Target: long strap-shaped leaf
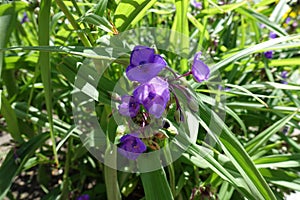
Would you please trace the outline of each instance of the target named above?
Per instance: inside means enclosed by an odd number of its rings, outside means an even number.
[[[17,117],[15,111],[11,106],[9,102],[3,94],[2,96],[0,92],[0,109],[1,113],[5,119],[7,124],[7,128],[10,134],[15,141],[19,143],[23,143],[24,141],[21,135],[21,133],[19,129]],[[3,104],[1,109],[1,99]]]
[[[300,38],[300,34],[296,34],[298,35],[294,35],[282,37],[270,40],[256,45],[250,47],[246,49],[240,51],[232,56],[229,57],[217,63],[211,68],[211,72],[214,73],[219,70],[221,70],[227,66],[229,64],[242,58],[252,54],[252,53],[257,52],[280,43],[289,41],[296,40]]]
[[[44,88],[46,106],[48,115],[48,118],[50,126],[50,134],[53,145],[53,152],[55,161],[58,166],[58,159],[56,149],[56,145],[53,126],[52,107],[52,99],[51,78],[50,52],[40,52],[39,59],[39,64],[38,62],[41,72],[42,80]],[[50,27],[50,16],[51,0],[42,0],[39,15],[39,25],[38,23],[39,31],[39,45],[49,45],[49,41],[50,37],[49,35]]]
[[[145,199],[150,200],[170,200],[174,199],[172,195],[171,190],[168,183],[165,172],[162,167],[162,169],[155,171],[140,174],[143,186],[145,193]]]
[[[255,155],[254,154],[256,151],[257,150],[270,139],[270,137],[278,131],[288,122],[295,116],[296,112],[291,115],[285,117],[278,121],[268,128],[259,134],[257,136],[247,143],[245,147],[247,152],[251,155]]]
[[[199,166],[198,162],[199,163],[203,164],[203,162],[207,164],[209,168],[230,184],[242,194],[249,199],[256,199],[252,196],[251,192],[245,183],[232,175],[229,170],[222,166],[223,165],[210,154],[212,153],[208,151],[204,148],[196,144],[192,144],[187,150],[188,153],[192,155],[192,157],[187,159],[189,159],[194,164],[199,167],[203,167],[204,166]]]
[[[173,30],[178,32],[182,34],[171,34],[170,38],[170,42],[174,45],[179,45],[180,47],[183,51],[185,58],[180,59],[180,72],[186,72],[188,69],[188,62],[186,58],[188,55],[189,45],[189,41],[185,39],[189,36],[189,30],[187,13],[188,9],[189,1],[187,0],[178,0],[176,1],[175,2],[176,10],[176,14],[172,26],[172,30]]]
[[[218,138],[215,137],[218,141],[226,155],[230,158],[232,162],[239,172],[243,177],[257,199],[275,200],[276,198],[268,185],[265,180],[257,169],[247,153],[243,147],[239,142],[234,136],[234,135],[226,125],[220,118],[220,117],[211,110],[205,105],[201,102],[199,102],[201,109],[201,118],[208,124],[210,123],[210,119],[213,119],[213,124],[208,131],[211,131],[212,134],[219,134],[220,130],[222,131]]]
[[[143,18],[146,12],[156,1],[157,0],[121,0],[117,7],[115,11],[114,17],[115,25],[119,32],[120,31],[124,31],[128,29],[133,27],[137,22]]]
[[[138,169],[142,172],[140,175],[142,181],[143,187],[145,194],[145,199],[148,200],[170,200],[174,199],[164,170],[162,167],[160,169],[153,171],[152,172],[150,167],[149,169],[149,162],[153,162],[160,163],[160,160],[157,156],[156,158],[150,161],[145,162],[145,160],[137,160]]]

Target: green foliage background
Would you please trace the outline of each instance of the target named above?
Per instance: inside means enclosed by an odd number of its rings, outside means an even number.
[[[284,194],[300,190],[300,149],[299,145],[300,97],[300,29],[298,25],[300,9],[299,1],[277,1],[273,0],[251,1],[227,1],[223,5],[219,1],[209,0],[202,1],[202,9],[195,8],[186,0],[166,0],[162,1],[148,0],[120,0],[82,1],[42,0],[29,2],[25,1],[6,2],[0,3],[0,88],[1,102],[0,128],[3,133],[9,133],[13,139],[13,146],[0,167],[0,198],[15,198],[11,186],[16,177],[31,170],[35,170],[42,199],[74,199],[83,194],[89,194],[92,199],[190,199],[244,199],[283,199]],[[212,71],[221,73],[225,90],[211,90],[190,80],[191,85],[197,93],[201,128],[199,132],[197,143],[191,145],[187,151],[171,165],[154,172],[138,174],[131,174],[110,169],[99,162],[84,148],[73,121],[72,110],[72,93],[76,74],[80,65],[85,58],[93,57],[92,49],[100,44],[103,36],[117,34],[130,29],[144,26],[166,28],[175,30],[198,42],[198,49],[207,53],[215,63],[210,66]],[[109,90],[123,74],[127,62],[123,58],[117,60],[113,68],[104,73],[105,92]],[[110,131],[116,131],[106,116],[111,109],[106,103],[110,98],[99,99],[101,126]],[[211,98],[210,94],[219,94],[226,99],[225,111],[226,119],[224,123],[211,109],[219,102]],[[171,67],[181,72],[186,72],[189,68],[188,60],[184,59],[177,62],[175,57],[169,56],[168,63]],[[213,146],[204,143],[201,138],[208,132],[218,134],[217,145]],[[273,50],[274,54],[272,59],[266,59],[262,53]],[[279,36],[275,39],[268,39],[271,31]],[[288,71],[288,79],[283,81],[282,71]],[[24,11],[28,17],[28,21],[21,23]],[[208,127],[212,119],[216,126],[215,130]],[[216,132],[221,126],[223,131],[220,135]],[[106,55],[99,55],[96,59],[103,59]],[[289,17],[291,22],[285,21]]]

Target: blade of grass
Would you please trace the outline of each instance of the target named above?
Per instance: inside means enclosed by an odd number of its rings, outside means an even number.
[[[253,161],[259,168],[287,168],[296,167],[300,167],[300,154],[298,153],[299,154],[287,155],[272,155],[264,157],[259,158]]]
[[[229,12],[238,8],[242,6],[248,2],[246,1],[242,1],[238,3],[227,4],[225,5],[219,6],[214,3],[211,1],[208,2],[214,5],[214,7],[212,8],[208,8],[201,10],[201,14],[210,15],[222,14],[228,12]]]
[[[46,106],[48,115],[48,118],[50,126],[50,136],[51,138],[54,157],[55,162],[58,166],[59,165],[57,153],[56,148],[56,144],[53,125],[52,104],[52,97],[51,76],[50,53],[48,52],[40,52],[39,58],[39,62],[38,62],[41,73],[42,80],[44,88]],[[50,35],[50,15],[51,1],[46,0],[42,0],[39,15],[39,22],[38,26],[39,30],[38,34],[39,38],[39,45],[49,45]]]
[[[300,191],[300,179],[298,174],[291,172],[279,169],[278,169],[275,170],[263,168],[265,169],[260,169],[261,172],[268,181],[273,184],[282,186],[283,187]]]
[[[42,52],[59,52],[66,53],[74,55],[83,56],[83,57],[96,59],[113,61],[117,58],[111,57],[113,56],[100,55],[93,50],[92,49],[78,46],[74,47],[75,46],[64,47],[66,46],[30,46],[28,47],[16,47],[4,48],[0,48],[0,52],[12,50],[20,51],[29,50],[34,50]],[[124,50],[125,52],[128,50]]]
[[[82,32],[80,27],[69,10],[68,9],[64,2],[61,0],[55,0],[57,4],[64,13],[69,21],[73,27],[76,32],[77,30],[77,33],[81,40],[84,46],[89,47],[91,47],[92,46],[86,35]]]
[[[1,32],[0,39],[0,48],[4,48],[7,44],[12,33],[15,27],[17,16],[16,5],[14,4],[8,5],[10,4],[3,4],[5,5],[0,5],[0,34]],[[17,91],[17,87],[15,82],[14,75],[15,71],[13,70],[5,70],[3,74],[2,75],[2,71],[5,65],[4,60],[4,52],[0,53],[0,79],[2,76],[5,86],[6,84],[8,95],[9,93],[9,97],[13,97],[13,96]]]
[[[218,140],[225,154],[229,157],[236,168],[240,173],[250,188],[253,194],[259,199],[268,199],[275,200],[276,198],[268,185],[265,180],[259,172],[243,147],[234,135],[227,126],[220,118],[217,114],[216,114],[200,101],[199,100],[199,104],[201,109],[201,118],[204,119],[205,123],[209,125],[211,117],[214,121],[214,125],[209,127],[207,130],[214,138]],[[213,134],[219,135],[219,138],[218,138]],[[208,116],[210,112],[212,116]],[[218,134],[222,131],[220,135]]]
[[[192,144],[187,150],[188,153],[192,155],[191,157],[187,157],[193,164],[197,166],[202,168],[204,164],[204,163],[213,171],[219,176],[226,181],[228,181],[232,186],[250,199],[255,199],[248,187],[243,181],[239,180],[232,175],[227,169],[223,167],[221,163],[212,156],[212,152],[207,151],[206,149],[198,145],[194,144]]]
[[[274,22],[270,21],[267,17],[259,13],[252,10],[248,9],[244,7],[239,7],[241,8],[237,8],[236,11],[244,16],[257,21],[261,23],[262,24],[266,25],[266,27],[270,29],[280,36],[286,36],[288,35],[284,29],[279,26],[279,25]]]
[[[104,176],[106,188],[107,198],[109,200],[120,200],[121,198],[121,196],[118,181],[117,170],[105,165],[104,168]],[[108,145],[105,155],[105,162],[110,163],[110,165],[114,164],[116,169],[117,161],[117,155],[115,150],[112,151],[110,147]],[[107,136],[107,144],[111,143],[110,142]]]
[[[188,0],[177,0],[179,1],[175,1],[176,11],[175,18],[171,29],[178,32],[182,34],[171,34],[170,39],[171,43],[180,45],[179,49],[182,49],[184,54],[184,58],[181,58],[179,71],[182,73],[186,72],[188,69],[188,62],[187,57],[189,53],[189,41],[185,38],[189,36],[188,18],[187,14],[189,2]]]
[[[296,40],[300,38],[300,34],[296,35],[294,35],[282,37],[270,40],[253,46],[247,48],[238,52],[231,56],[226,58],[212,66],[211,71],[213,73],[214,73],[218,70],[223,70],[227,65],[236,61],[244,57],[251,55],[251,54],[272,46],[277,44],[280,43],[288,41]]]
[[[145,194],[145,199],[150,200],[170,200],[174,199],[172,195],[171,190],[167,181],[166,175],[164,169],[159,170],[140,174]]]
[[[222,109],[226,111],[226,113],[233,117],[238,123],[241,127],[245,134],[247,134],[247,132],[246,127],[244,123],[238,115],[231,109],[227,106],[225,104],[225,106],[220,104],[218,107],[220,109]],[[215,106],[216,106],[216,100],[206,95],[199,93],[197,93],[198,98],[199,98],[204,102],[210,105]],[[196,91],[197,91],[201,92],[202,90],[197,89]],[[212,92],[212,90],[208,90],[210,91],[204,91],[207,92]],[[216,92],[218,92],[217,90]]]
[[[122,32],[133,27],[135,24],[143,18],[146,12],[156,1],[157,0],[130,0],[132,1],[125,0],[121,0],[117,7],[115,11],[114,18],[114,23],[118,31]]]
[[[278,131],[287,123],[296,115],[296,112],[291,115],[285,117],[275,123],[264,131],[259,134],[245,145],[245,148],[249,155],[253,155],[256,151],[270,139],[270,137]]]
[[[209,40],[209,36],[210,37],[208,32],[202,24],[190,13],[187,13],[187,16],[190,22],[196,27],[198,28],[201,33],[202,34],[204,35],[206,40]]]
[[[22,137],[21,138],[21,133],[19,129],[18,122],[15,111],[12,108],[9,102],[4,95],[1,95],[2,105],[1,109],[1,113],[5,119],[5,120],[7,124],[7,128],[12,137],[15,141],[19,143],[23,143],[24,141]]]
[[[243,87],[237,85],[229,84],[224,84],[229,87],[235,88],[244,92],[250,95],[254,98],[259,102],[265,106],[267,109],[268,107],[268,105],[262,100],[254,94],[248,90]]]

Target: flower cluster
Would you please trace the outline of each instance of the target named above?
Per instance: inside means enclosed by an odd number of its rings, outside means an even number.
[[[121,102],[118,108],[119,114],[124,116],[129,117],[135,121],[141,129],[137,130],[130,130],[131,133],[123,136],[120,140],[119,149],[120,153],[129,159],[136,160],[139,155],[147,150],[145,143],[140,139],[139,135],[143,135],[143,131],[153,116],[153,120],[159,120],[163,121],[163,114],[171,103],[171,97],[174,97],[177,109],[180,110],[180,105],[175,93],[172,88],[176,87],[183,91],[184,95],[188,98],[188,102],[191,102],[191,98],[187,91],[184,91],[183,87],[177,85],[175,86],[173,82],[185,76],[192,74],[194,78],[197,82],[202,82],[208,79],[210,74],[209,68],[201,59],[200,61],[201,52],[197,53],[194,58],[192,66],[190,71],[180,76],[170,68],[167,65],[167,63],[161,55],[155,53],[155,50],[146,46],[136,46],[131,53],[130,62],[126,70],[126,77],[136,85],[131,95],[125,95],[121,97]],[[172,72],[175,77],[171,79],[160,75],[162,70],[165,69]]]
[[[136,81],[141,84],[137,87],[136,87],[131,96],[126,95],[122,97],[122,103],[119,107],[119,113],[126,116],[135,117],[140,109],[140,105],[144,106],[147,112],[153,115],[157,118],[160,118],[163,112],[166,107],[167,103],[170,99],[170,93],[168,88],[169,86],[168,82],[157,76],[162,69],[166,67],[166,63],[164,59],[159,55],[155,54],[154,49],[149,48],[144,46],[136,46],[131,54],[130,63],[126,70],[126,74],[128,79],[132,81]]]

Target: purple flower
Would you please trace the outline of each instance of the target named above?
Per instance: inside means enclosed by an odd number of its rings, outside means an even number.
[[[265,57],[269,59],[272,59],[273,57],[273,51],[267,51],[265,52],[264,53]]]
[[[126,134],[128,135],[124,135],[120,140],[120,146],[119,152],[124,156],[131,160],[136,160],[140,154],[141,154],[146,151],[147,147],[146,146],[142,141],[142,140],[133,134]]]
[[[288,72],[286,71],[282,71],[281,73],[281,77],[284,79],[288,78],[287,77]]]
[[[168,82],[167,82],[162,79],[158,77],[154,77],[154,78],[150,80],[150,81],[139,86],[134,90],[133,95],[136,100],[140,103],[144,105],[145,109],[151,114],[155,116],[156,118],[160,118],[165,109],[167,104],[170,99],[169,85]]]
[[[148,81],[157,76],[160,71],[167,65],[164,59],[159,55],[155,54],[155,53],[154,49],[144,46],[136,46],[133,50],[131,54],[130,60],[130,64],[127,68],[126,70],[126,74],[129,80],[133,81],[137,81],[143,83]]]
[[[89,200],[90,198],[91,197],[87,194],[84,194],[80,196],[76,199],[79,200]]]
[[[291,20],[290,16],[289,18],[288,16],[285,21],[286,24],[289,24]]]
[[[202,9],[202,3],[200,2],[195,1],[197,0],[191,0],[191,5],[196,8],[198,9]]]
[[[24,11],[23,16],[21,23],[22,24],[29,21],[26,11],[25,13]]]
[[[120,104],[118,108],[119,108],[119,113],[122,115],[126,116],[135,117],[139,111],[140,107],[139,103],[133,96],[125,95],[121,98],[122,103]]]
[[[277,34],[275,32],[271,31],[269,35],[270,40],[271,39],[275,39],[277,36]]]
[[[198,58],[200,57],[202,53],[200,52],[199,52],[195,55],[191,70],[194,77],[196,81],[202,83],[200,82],[204,82],[203,81],[208,79],[210,75],[210,70],[208,66],[202,61]]]
[[[288,72],[287,71],[283,71],[281,72],[281,76],[282,80],[281,83],[286,84],[287,84],[287,80],[286,82]]]

